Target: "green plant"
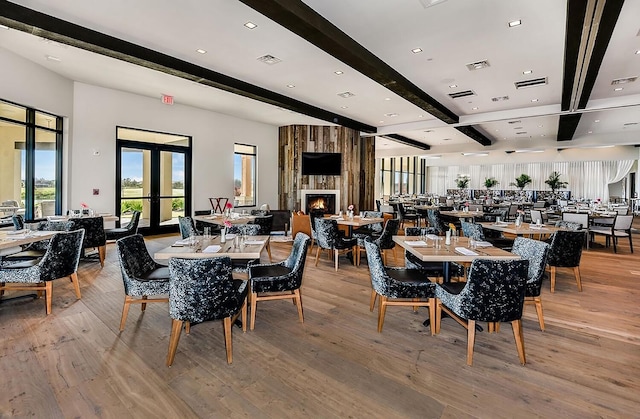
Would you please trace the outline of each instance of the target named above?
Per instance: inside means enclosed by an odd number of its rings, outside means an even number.
[[[464,175],[463,176],[459,176],[456,180],[456,184],[459,189],[463,189],[467,188],[469,183],[470,179],[468,176]]]
[[[527,185],[532,183],[532,181],[531,177],[524,173],[519,176],[515,178],[515,182],[510,183],[510,186],[515,186],[519,188],[521,190],[523,190]]]
[[[550,174],[548,178],[545,182],[551,189],[554,194],[557,189],[566,188],[568,185],[568,183],[560,180],[560,176],[562,176],[561,174],[556,171],[555,171]]]
[[[172,199],[172,210],[175,211],[183,210],[184,208],[184,199],[182,198],[176,198]]]
[[[499,184],[499,183],[496,178],[490,177],[489,178],[485,178],[484,182],[484,186],[488,189],[489,189]]]

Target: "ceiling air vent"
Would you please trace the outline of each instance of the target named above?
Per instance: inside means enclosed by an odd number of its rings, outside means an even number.
[[[450,93],[449,96],[453,99],[461,98],[470,96],[474,96],[477,94],[471,90],[465,90],[467,91],[463,91],[452,93]]]
[[[419,1],[425,9],[436,5],[442,3],[446,1],[447,0],[419,0]]]
[[[521,123],[521,120],[515,120],[511,121],[508,121],[508,124],[514,124]]]
[[[539,78],[527,80],[516,82],[514,83],[516,88],[516,89],[520,89],[525,88],[538,86],[547,84],[547,78],[545,77],[543,78]]]
[[[349,98],[355,96],[355,94],[351,92],[347,91],[347,92],[338,93],[338,97],[339,96],[343,98]]]
[[[526,134],[528,133],[525,131],[519,131],[521,132],[516,132],[517,135],[521,135]]]
[[[270,55],[263,55],[265,56],[258,57],[257,60],[266,64],[271,65],[281,62],[282,61],[278,58],[274,56]]]
[[[473,71],[489,67],[490,65],[488,61],[487,60],[483,60],[483,61],[476,62],[468,64],[465,66],[469,69],[467,70]]]
[[[509,96],[497,96],[499,97],[494,97],[490,99],[494,102],[505,101],[509,100]]]
[[[611,82],[611,85],[615,85],[622,84],[630,83],[636,81],[637,77],[636,75],[635,77],[631,77],[615,79]]]
[[[636,122],[630,122],[628,123],[624,123],[623,126],[631,126],[638,125],[638,123]]]

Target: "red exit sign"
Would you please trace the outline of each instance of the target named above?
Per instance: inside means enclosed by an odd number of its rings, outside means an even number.
[[[174,100],[173,96],[165,95],[163,94],[161,98],[163,104],[173,105],[174,104]]]

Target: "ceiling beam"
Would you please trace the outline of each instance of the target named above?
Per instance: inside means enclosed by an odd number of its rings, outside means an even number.
[[[423,150],[430,150],[431,147],[427,144],[405,137],[398,134],[389,134],[381,136],[393,141],[417,148]]]
[[[377,128],[372,126],[314,106],[226,75],[126,41],[72,23],[4,0],[0,0],[0,23],[12,28],[92,52],[179,77],[265,103],[366,133],[375,133]]]

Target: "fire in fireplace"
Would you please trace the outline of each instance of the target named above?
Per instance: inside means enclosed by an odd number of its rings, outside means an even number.
[[[307,194],[306,197],[306,213],[317,212],[315,213],[334,214],[335,212],[335,194]]]

